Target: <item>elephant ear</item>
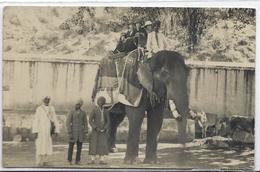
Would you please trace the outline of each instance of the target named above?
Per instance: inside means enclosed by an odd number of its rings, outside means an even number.
[[[138,70],[137,73],[138,79],[141,85],[150,93],[152,92],[153,88],[153,74],[150,67],[148,63],[144,63],[140,65]]]

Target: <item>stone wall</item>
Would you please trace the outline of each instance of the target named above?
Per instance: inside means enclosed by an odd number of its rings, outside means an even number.
[[[240,64],[226,63],[206,63],[204,66],[202,62],[199,64],[189,64],[191,67],[189,87],[190,91],[189,96],[191,109],[202,110],[208,113],[215,114],[219,116],[230,116],[237,115],[241,116],[254,117],[255,113],[255,70],[254,66],[248,66]]]
[[[15,59],[9,58],[3,60],[3,108],[11,110],[34,110],[44,96],[49,95],[52,97],[52,102],[57,111],[66,111],[70,109],[78,98],[82,97],[86,105],[90,105],[91,96],[95,77],[98,65],[98,61],[70,60],[63,60],[47,59],[43,60],[25,59]],[[208,113],[229,116],[235,115],[244,116],[254,116],[255,100],[255,69],[253,65],[245,66],[240,64],[226,63],[214,63],[210,62],[204,63],[191,63],[186,63],[191,67],[189,87],[190,89],[189,95],[190,103],[190,107],[195,110],[202,110]]]

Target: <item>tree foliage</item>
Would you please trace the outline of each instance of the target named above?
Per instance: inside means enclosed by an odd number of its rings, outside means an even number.
[[[149,20],[154,21],[159,19],[162,23],[162,30],[165,35],[170,36],[179,29],[183,32],[183,38],[186,43],[186,45],[188,52],[192,52],[196,50],[196,46],[197,46],[199,42],[204,30],[210,27],[216,23],[220,19],[224,20],[231,19],[247,24],[255,24],[255,9],[245,8],[170,8],[166,7],[162,8],[154,7],[156,8],[146,7],[131,7],[129,8],[124,8],[124,12],[116,15],[118,19],[116,23],[112,17],[107,23],[107,28],[111,31],[120,31],[124,26],[130,22],[140,19],[144,21]],[[70,18],[65,21],[61,26],[62,29],[69,30],[75,29],[79,34],[92,31],[97,29],[95,25],[98,22],[94,20],[96,15],[94,7],[79,7],[77,13]],[[107,14],[111,14],[115,13],[116,7],[105,7],[103,11]]]

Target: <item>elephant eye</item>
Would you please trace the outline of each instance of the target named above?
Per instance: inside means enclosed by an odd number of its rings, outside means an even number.
[[[169,71],[167,69],[163,68],[162,67],[161,74],[162,79],[163,78],[167,78],[169,74]]]

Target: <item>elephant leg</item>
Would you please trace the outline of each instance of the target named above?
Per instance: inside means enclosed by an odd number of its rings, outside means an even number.
[[[146,149],[146,153],[144,163],[156,163],[157,161],[157,155],[156,157],[157,150],[157,146],[158,142],[159,134],[160,131],[162,126],[163,118],[164,105],[160,105],[155,108],[152,108],[148,109],[147,116],[147,130]]]
[[[116,144],[115,146],[116,139],[117,129],[120,124],[124,119],[125,117],[125,113],[120,113],[122,114],[116,113],[114,113],[110,112],[110,119],[109,134],[108,141],[109,147],[109,151],[111,152],[115,152],[116,150]]]
[[[127,143],[127,148],[125,158],[125,162],[128,163],[128,162],[132,163],[137,160],[136,159],[138,156],[139,146],[139,142],[141,127],[144,118],[145,112],[145,102],[143,101],[141,101],[139,107],[134,107],[126,106],[126,114],[128,118],[129,122],[129,129]]]

